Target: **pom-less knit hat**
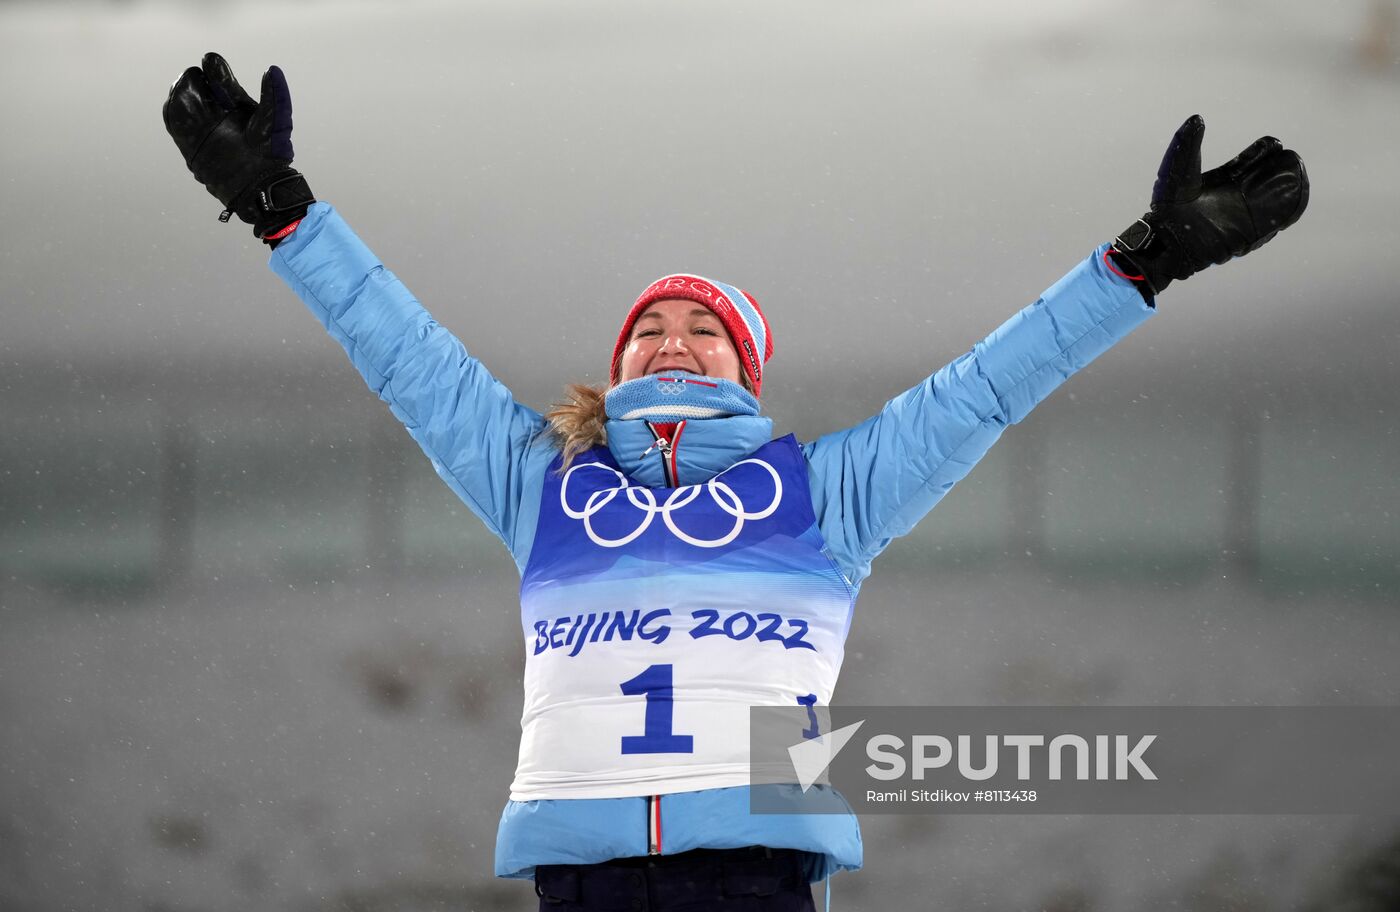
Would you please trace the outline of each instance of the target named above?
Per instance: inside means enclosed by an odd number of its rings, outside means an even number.
[[[772,354],[773,346],[766,320],[753,297],[735,286],[688,274],[675,274],[656,280],[639,296],[626,316],[612,356],[610,382],[615,385],[620,379],[621,357],[636,321],[649,306],[657,301],[675,299],[693,301],[704,306],[716,315],[726,329],[755,395],[761,395],[763,365]]]

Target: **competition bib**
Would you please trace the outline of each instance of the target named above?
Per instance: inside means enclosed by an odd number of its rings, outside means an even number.
[[[838,675],[852,608],[851,590],[827,553],[813,515],[806,464],[793,436],[770,442],[705,483],[675,488],[644,488],[628,480],[605,447],[583,453],[561,474],[557,457],[545,479],[534,546],[520,586],[526,658],[520,759],[510,797],[515,800],[641,796],[748,784],[748,706],[828,704]]]

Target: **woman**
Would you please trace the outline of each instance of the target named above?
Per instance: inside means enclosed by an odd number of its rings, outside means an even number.
[[[527,659],[519,766],[497,836],[496,874],[535,880],[542,908],[811,909],[810,881],[862,865],[860,834],[854,816],[750,814],[747,707],[826,704],[835,685],[854,600],[875,556],[913,525],[978,461],[994,441],[1064,380],[1154,314],[1154,296],[1173,280],[1257,248],[1299,218],[1307,202],[1307,177],[1297,156],[1266,136],[1222,168],[1200,173],[1201,118],[1185,122],[1162,161],[1149,212],[968,352],[855,427],[802,445],[789,436],[775,439],[758,406],[773,337],[756,300],[735,286],[693,275],[666,276],[647,287],[626,313],[611,356],[608,390],[570,387],[570,402],[543,416],[521,404],[433,320],[292,167],[290,96],[280,69],[267,70],[258,103],[242,91],[222,57],[211,53],[175,83],[164,108],[166,125],[196,177],[274,249],[271,267],[297,292],[427,453],[441,477],[507,545],[522,574],[522,626]]]

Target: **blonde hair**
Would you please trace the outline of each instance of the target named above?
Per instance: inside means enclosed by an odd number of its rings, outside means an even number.
[[[567,470],[575,457],[593,447],[607,445],[605,399],[607,388],[574,383],[566,385],[565,392],[566,401],[554,403],[545,415],[548,433],[564,455],[560,471]],[[740,369],[740,384],[752,394],[752,385],[746,373]]]
[[[577,455],[596,446],[606,445],[606,420],[605,402],[606,388],[575,383],[565,386],[566,401],[553,404],[545,416],[548,426],[548,432],[564,455],[561,469],[567,469]]]

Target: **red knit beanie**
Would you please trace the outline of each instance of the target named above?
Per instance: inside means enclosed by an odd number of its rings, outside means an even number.
[[[768,325],[755,299],[745,291],[724,283],[688,274],[676,274],[663,277],[654,282],[639,296],[626,316],[612,355],[609,383],[617,384],[620,378],[621,356],[629,340],[634,323],[650,305],[660,300],[680,299],[699,303],[714,313],[724,326],[739,357],[741,368],[749,381],[755,396],[761,395],[763,365],[772,354],[773,346]]]

